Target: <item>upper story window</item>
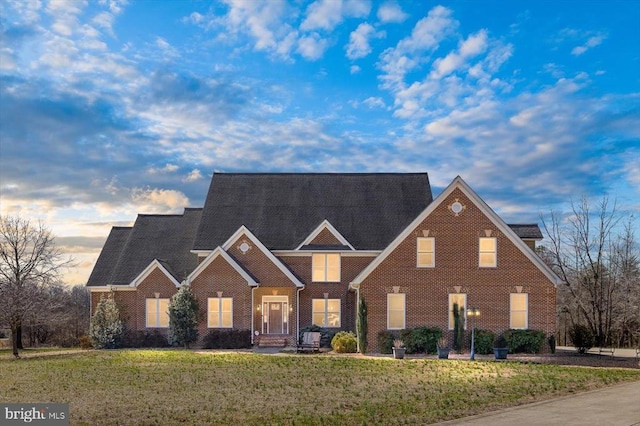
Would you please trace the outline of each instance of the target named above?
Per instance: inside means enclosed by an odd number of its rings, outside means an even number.
[[[480,237],[479,240],[479,267],[497,267],[497,239],[494,237]]]
[[[168,298],[150,298],[146,300],[146,328],[165,328],[169,327],[169,316],[168,312],[169,300]]]
[[[340,277],[341,261],[340,254],[336,253],[314,253],[312,256],[312,282],[340,282]]]
[[[418,237],[417,240],[417,267],[423,267],[427,268],[435,266],[435,237]]]

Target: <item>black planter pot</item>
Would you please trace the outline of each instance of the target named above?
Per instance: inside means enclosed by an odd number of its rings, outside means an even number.
[[[508,348],[493,348],[494,352],[495,359],[507,359],[507,356]]]
[[[440,359],[448,359],[450,348],[442,348],[438,347],[437,350],[439,360]]]
[[[403,359],[405,354],[406,348],[395,348],[394,346],[393,350],[393,354],[395,359]]]

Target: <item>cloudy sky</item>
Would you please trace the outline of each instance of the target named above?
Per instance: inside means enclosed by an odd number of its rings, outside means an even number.
[[[68,283],[84,283],[112,225],[130,225],[138,213],[180,213],[185,206],[202,206],[212,171],[383,172],[429,172],[435,194],[459,174],[508,222],[537,222],[538,212],[564,208],[572,198],[612,194],[625,210],[640,211],[640,2],[632,1],[393,1],[343,0],[251,1],[0,0],[0,212],[42,220],[57,234],[57,241],[79,264],[64,277]]]

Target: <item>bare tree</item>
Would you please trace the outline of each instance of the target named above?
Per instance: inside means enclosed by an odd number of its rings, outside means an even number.
[[[572,203],[572,213],[566,218],[552,211],[549,218],[541,217],[548,243],[545,250],[541,251],[543,258],[567,284],[559,290],[560,311],[564,314],[568,314],[573,322],[587,325],[595,337],[597,345],[601,346],[612,343],[613,329],[620,326],[620,304],[626,289],[629,293],[625,299],[629,301],[623,309],[630,309],[638,292],[638,267],[637,254],[634,262],[633,248],[637,246],[630,225],[626,236],[618,236],[620,216],[615,203],[610,208],[608,196],[603,196],[597,207],[596,211],[592,211],[587,200],[584,196],[578,204]]]
[[[34,225],[27,219],[10,216],[0,217],[0,323],[8,325],[11,330],[13,353],[15,357],[19,357],[18,348],[18,333],[24,321],[37,310],[42,301],[43,289],[57,282],[61,269],[70,265],[71,259],[63,259],[61,252],[56,248],[53,237],[49,230],[41,223]]]

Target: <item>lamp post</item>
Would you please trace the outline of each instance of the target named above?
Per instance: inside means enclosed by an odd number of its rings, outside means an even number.
[[[476,308],[470,307],[467,310],[467,316],[471,316],[472,318],[472,329],[471,343],[470,360],[475,360],[475,319],[473,319],[473,317],[476,317],[480,315],[480,310]]]

